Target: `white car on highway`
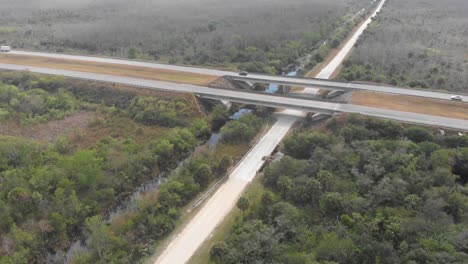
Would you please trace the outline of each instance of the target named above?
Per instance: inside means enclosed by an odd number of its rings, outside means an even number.
[[[450,99],[453,100],[458,101],[462,101],[463,100],[461,96],[457,95],[453,95],[455,96],[451,96]]]

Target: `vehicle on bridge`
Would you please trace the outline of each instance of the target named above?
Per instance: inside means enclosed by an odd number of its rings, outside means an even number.
[[[238,73],[240,74],[238,75],[243,76],[247,76],[248,74],[249,73],[245,71],[242,71]]]
[[[461,96],[457,95],[453,95],[455,96],[451,96],[451,100],[460,101],[462,101],[463,100]]]
[[[11,46],[0,46],[0,52],[7,52],[11,51]]]

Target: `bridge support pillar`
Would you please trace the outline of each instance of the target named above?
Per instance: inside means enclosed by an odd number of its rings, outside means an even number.
[[[291,88],[291,86],[280,85],[279,88],[278,92],[281,94],[288,94]]]

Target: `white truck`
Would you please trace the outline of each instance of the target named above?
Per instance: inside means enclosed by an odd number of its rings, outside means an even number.
[[[11,46],[0,46],[0,52],[7,52],[11,51]]]

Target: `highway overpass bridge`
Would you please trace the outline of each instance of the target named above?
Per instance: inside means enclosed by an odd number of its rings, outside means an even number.
[[[391,110],[349,104],[335,103],[327,101],[321,101],[311,98],[298,98],[290,95],[268,94],[250,91],[217,88],[195,85],[158,81],[103,74],[99,74],[47,68],[8,64],[0,64],[0,69],[24,71],[53,75],[59,75],[72,78],[96,81],[101,82],[118,83],[141,88],[193,93],[201,97],[262,106],[298,110],[306,112],[320,113],[331,115],[338,113],[359,113],[364,115],[388,119],[396,120],[404,122],[464,130],[468,131],[468,120],[457,119]]]
[[[240,76],[237,72],[187,66],[172,65],[149,62],[133,61],[120,59],[97,57],[74,55],[37,52],[23,51],[13,50],[10,54],[23,56],[42,57],[53,59],[59,59],[88,62],[94,62],[142,67],[175,71],[224,77],[231,80],[236,81],[254,83],[264,83],[268,84],[273,83],[281,85],[290,86],[318,88],[326,90],[347,92],[354,90],[361,90],[394,94],[407,95],[446,100],[450,100],[451,94],[438,91],[434,91],[419,89],[411,89],[371,84],[367,84],[350,82],[345,82],[323,79],[286,76],[280,76],[249,73],[249,76]],[[462,95],[463,101],[468,102],[468,95]]]
[[[287,76],[280,76],[256,74],[250,74],[247,76],[243,76],[236,74],[229,74],[224,77],[233,81],[254,83],[275,84],[286,86],[299,87],[304,87],[317,88],[325,90],[347,92],[357,90],[395,94],[423,97],[442,100],[451,100],[451,94],[447,93],[420,89],[409,89],[405,88],[379,85],[349,82],[342,82],[333,80]],[[461,95],[463,101],[468,102],[468,95]]]

